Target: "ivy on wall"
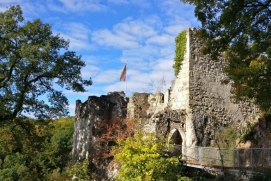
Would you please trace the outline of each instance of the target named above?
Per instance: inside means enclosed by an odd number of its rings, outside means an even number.
[[[184,56],[186,47],[186,30],[185,30],[180,33],[179,34],[175,39],[176,47],[175,51],[175,55],[173,67],[174,68],[175,76],[177,76],[181,68],[182,62],[184,60]]]

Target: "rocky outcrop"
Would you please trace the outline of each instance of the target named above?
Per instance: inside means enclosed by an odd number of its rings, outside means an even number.
[[[98,178],[96,179],[100,180],[99,177],[105,179],[107,174],[105,168],[110,160],[103,160],[99,162],[92,160],[96,157],[100,150],[99,144],[97,144],[97,140],[99,137],[101,131],[99,125],[104,121],[109,121],[115,117],[122,119],[126,118],[127,112],[127,100],[125,96],[124,92],[115,92],[111,93],[108,93],[108,95],[99,97],[93,96],[89,96],[88,100],[83,103],[79,100],[76,103],[76,115],[74,125],[73,146],[72,157],[73,163],[82,161],[88,158],[92,164],[93,171],[97,173]]]

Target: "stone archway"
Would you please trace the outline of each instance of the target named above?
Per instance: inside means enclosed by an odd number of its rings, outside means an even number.
[[[182,137],[178,129],[174,129],[169,133],[171,133],[170,136],[171,134],[170,138],[169,138],[171,143],[177,145],[182,145],[183,141]]]
[[[181,145],[183,144],[183,140],[182,135],[181,135],[179,130],[175,128],[176,129],[171,130],[168,138],[169,149],[168,152],[169,150],[169,155],[172,156],[176,156],[181,155],[182,151],[182,149]]]

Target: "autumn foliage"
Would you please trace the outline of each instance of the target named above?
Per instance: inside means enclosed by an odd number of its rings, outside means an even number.
[[[132,119],[125,119],[125,120],[118,118],[111,118],[113,119],[101,121],[98,125],[98,127],[100,131],[99,136],[94,144],[99,145],[99,149],[98,153],[95,157],[95,159],[101,159],[112,158],[113,156],[113,152],[112,154],[111,148],[117,144],[117,140],[123,140],[134,135],[135,121]]]

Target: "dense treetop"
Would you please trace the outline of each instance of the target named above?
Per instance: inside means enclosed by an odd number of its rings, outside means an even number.
[[[38,19],[31,21],[24,21],[23,14],[20,6],[11,6],[6,12],[0,12],[0,102],[0,120],[8,120],[23,115],[23,113],[33,114],[37,118],[59,117],[68,113],[67,109],[68,101],[64,94],[60,91],[55,89],[56,85],[69,90],[84,92],[85,90],[84,86],[88,86],[92,84],[91,79],[87,80],[82,79],[80,69],[86,65],[74,51],[68,51],[69,42],[65,40],[58,35],[53,35],[50,24],[44,23]]]
[[[228,64],[225,70],[230,80],[233,80],[233,91],[235,94],[237,99],[244,99],[248,98],[254,100],[256,104],[258,104],[263,111],[270,111],[271,103],[271,30],[270,32],[271,24],[271,0],[222,0],[218,1],[214,0],[180,0],[183,2],[195,5],[195,15],[201,23],[201,26],[197,34],[204,44],[202,51],[205,54],[210,54],[213,59],[217,59],[223,51]]]

